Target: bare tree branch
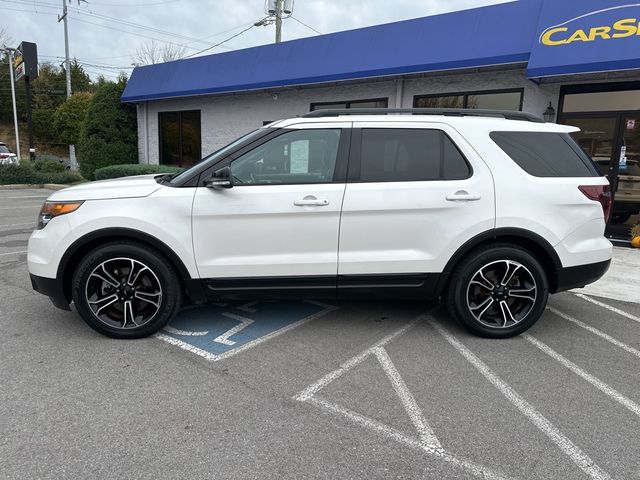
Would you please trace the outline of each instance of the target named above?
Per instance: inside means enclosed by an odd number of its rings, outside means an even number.
[[[146,65],[176,60],[182,58],[186,52],[186,48],[184,45],[168,43],[163,45],[159,44],[153,40],[144,44],[136,50],[136,54],[132,56],[132,59],[135,64]]]

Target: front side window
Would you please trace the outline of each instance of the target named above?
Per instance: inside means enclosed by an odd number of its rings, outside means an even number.
[[[451,180],[468,178],[471,173],[470,167],[458,149],[443,131],[432,129],[396,129],[376,128],[362,130],[360,181],[365,182],[388,182],[442,180]]]
[[[518,165],[530,175],[541,177],[592,177],[601,175],[592,161],[567,133],[542,132],[519,132],[497,131],[490,134],[491,139]]]
[[[201,125],[200,110],[190,111],[160,112],[159,117],[160,149],[160,163],[164,165],[173,165],[181,167],[189,167],[201,160]]]
[[[329,183],[333,181],[338,152],[341,129],[305,129],[290,131],[268,141],[234,160],[230,165],[235,185],[295,184],[320,183]]]

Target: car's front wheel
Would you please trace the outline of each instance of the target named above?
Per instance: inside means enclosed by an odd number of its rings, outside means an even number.
[[[505,338],[520,334],[528,329],[540,318],[546,306],[549,290],[547,277],[544,269],[536,258],[527,251],[510,244],[498,244],[474,252],[462,260],[461,264],[457,265],[446,295],[446,302],[449,312],[467,329],[480,336],[492,338]]]
[[[79,264],[72,279],[72,296],[77,310],[88,325],[95,330],[105,335],[115,338],[139,338],[148,336],[159,330],[171,320],[179,309],[182,300],[181,283],[172,265],[160,253],[144,245],[132,242],[119,241],[106,244],[90,252]]]

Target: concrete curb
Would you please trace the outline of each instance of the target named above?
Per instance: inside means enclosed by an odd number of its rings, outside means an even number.
[[[39,189],[60,190],[68,187],[71,185],[55,184],[12,184],[8,185],[0,185],[0,190],[9,190],[30,189]]]

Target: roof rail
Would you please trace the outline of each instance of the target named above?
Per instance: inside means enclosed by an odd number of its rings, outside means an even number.
[[[345,115],[376,115],[399,114],[425,115],[464,116],[496,117],[513,120],[519,120],[540,123],[545,123],[543,119],[535,115],[523,112],[499,110],[469,109],[441,108],[354,108],[352,109],[322,109],[309,112],[301,116],[303,118],[312,118],[327,117]]]

